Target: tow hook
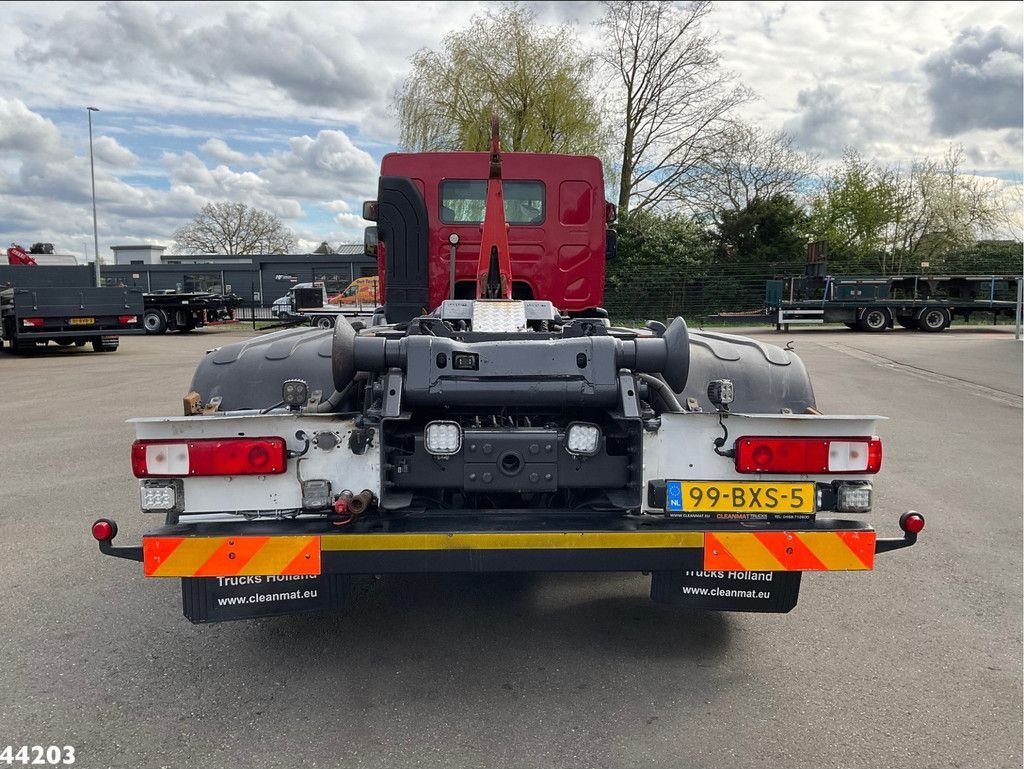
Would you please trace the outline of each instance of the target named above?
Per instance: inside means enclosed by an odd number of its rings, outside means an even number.
[[[924,516],[915,511],[909,511],[900,516],[899,525],[904,533],[903,538],[891,538],[877,539],[875,545],[876,554],[909,547],[916,543],[918,534],[922,531],[925,525]]]
[[[97,540],[101,553],[114,557],[143,562],[143,552],[141,546],[133,546],[123,547],[113,545],[113,540],[117,534],[117,525],[113,520],[101,518],[94,522],[91,528],[92,537]]]

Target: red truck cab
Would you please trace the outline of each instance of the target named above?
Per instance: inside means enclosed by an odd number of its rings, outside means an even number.
[[[599,307],[603,299],[608,222],[614,219],[614,207],[605,202],[601,161],[595,157],[522,153],[502,153],[503,188],[515,299],[548,299],[563,313],[576,314]],[[454,298],[474,299],[487,185],[489,154],[485,152],[431,153],[391,153],[382,158],[380,204],[384,202],[387,178],[410,179],[421,198],[426,219],[425,261],[426,305],[420,311],[431,311],[451,295],[451,252],[455,251]],[[409,233],[389,244],[382,228],[377,254],[383,295],[388,298],[388,281],[396,282],[395,258],[402,262],[409,238],[420,233]],[[411,231],[424,229],[416,214],[406,216]],[[377,207],[371,204],[367,209],[375,219]]]

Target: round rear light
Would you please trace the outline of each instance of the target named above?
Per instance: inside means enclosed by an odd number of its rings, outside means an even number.
[[[92,535],[98,542],[106,542],[113,539],[117,532],[116,523],[105,519],[100,519],[93,524],[91,529]]]
[[[249,464],[256,469],[261,469],[267,467],[270,463],[271,458],[267,449],[260,444],[249,449],[248,456]]]
[[[914,512],[908,512],[902,516],[899,523],[902,530],[907,533],[916,535],[922,531],[925,525],[925,519],[921,514]]]
[[[751,454],[751,458],[755,466],[759,468],[767,466],[773,460],[773,452],[771,448],[764,445],[760,445],[755,448]]]

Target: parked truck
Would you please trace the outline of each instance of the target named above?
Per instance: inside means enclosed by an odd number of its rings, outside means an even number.
[[[395,153],[384,158],[377,199],[364,205],[364,216],[375,222],[384,316],[358,329],[341,315],[333,329],[291,329],[225,346],[200,360],[181,416],[137,419],[131,457],[143,511],[163,519],[135,545],[115,545],[117,526],[111,519],[96,520],[91,532],[106,555],[138,561],[146,577],[182,579],[184,614],[194,623],[335,607],[350,575],[437,572],[609,571],[650,573],[652,599],[680,607],[785,613],[796,605],[803,571],[872,570],[876,555],[914,544],[925,520],[912,510],[900,516],[901,537],[881,538],[864,518],[875,508],[874,480],[882,465],[881,416],[820,414],[804,365],[794,353],[744,337],[689,331],[682,317],[637,328],[614,327],[600,310],[611,207],[604,201],[602,167],[596,158],[501,152],[495,123],[490,153]]]
[[[883,275],[835,275],[830,272],[823,242],[808,243],[808,259],[804,276],[786,280],[770,280],[766,286],[766,313],[774,320],[777,330],[789,330],[790,325],[810,325],[841,322],[853,331],[882,332],[897,325],[905,329],[935,333],[944,331],[957,316],[968,322],[973,314],[990,313],[994,322],[1001,315],[1012,317],[1016,311],[1021,275],[948,273]]]
[[[366,281],[376,281],[376,278],[361,278],[353,282],[340,294],[335,297],[328,297],[325,284],[321,281],[297,284],[289,289],[286,295],[274,303],[274,315],[280,319],[307,323],[318,328],[327,329],[333,328],[338,317],[343,316],[350,319],[371,317],[380,304],[375,291],[376,282],[367,285]]]
[[[178,331],[184,333],[209,325],[235,321],[235,313],[242,300],[237,295],[206,292],[183,293],[172,290],[144,294],[144,307],[143,324],[147,334],[163,334],[169,331]]]
[[[142,292],[124,288],[101,288],[93,286],[39,285],[36,257],[13,244],[8,250],[8,261],[11,268],[5,274],[11,276],[6,285],[0,285],[0,347],[5,344],[9,352],[24,353],[52,341],[61,346],[83,346],[90,343],[96,352],[110,352],[118,349],[120,335],[143,333],[140,324],[143,308]]]

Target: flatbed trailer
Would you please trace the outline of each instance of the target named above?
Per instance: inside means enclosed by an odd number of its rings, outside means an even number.
[[[1013,316],[1019,304],[1012,298],[1019,295],[1020,276],[998,275],[945,274],[941,275],[844,276],[809,277],[789,279],[788,299],[781,298],[786,294],[783,280],[769,281],[766,293],[766,312],[774,321],[777,330],[789,330],[791,325],[818,325],[826,323],[842,323],[853,329],[869,332],[881,332],[898,325],[904,328],[941,333],[957,316],[968,321],[973,313],[992,313],[994,323],[1000,315]]]
[[[144,328],[147,334],[163,334],[170,330],[184,333],[209,325],[234,322],[236,309],[241,303],[241,298],[232,294],[223,295],[206,292],[184,293],[174,292],[144,293],[145,309],[143,319]]]

